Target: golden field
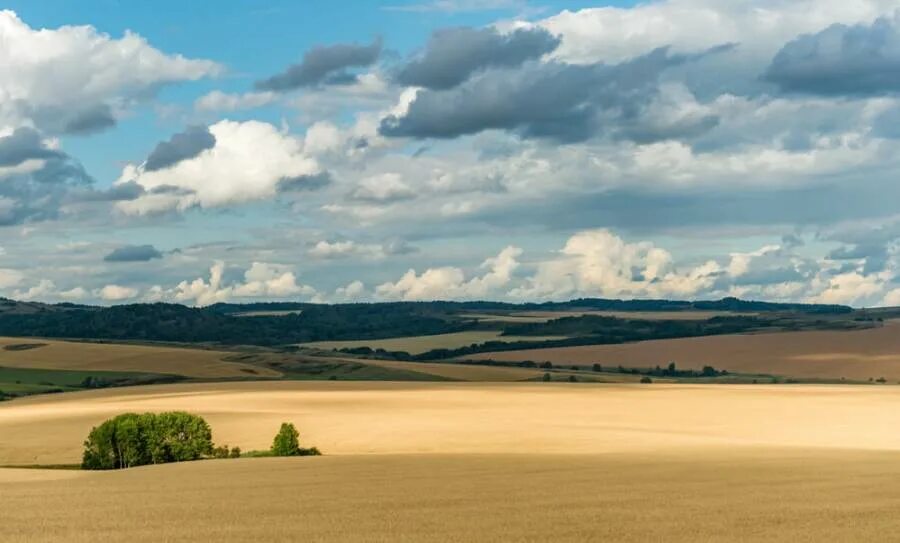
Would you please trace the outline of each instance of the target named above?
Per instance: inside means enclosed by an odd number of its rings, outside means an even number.
[[[333,455],[380,454],[499,454],[516,452],[550,454],[598,454],[616,452],[650,452],[701,447],[747,447],[852,448],[870,450],[900,450],[900,386],[685,385],[640,385],[569,383],[485,383],[284,381],[280,382],[242,382],[147,386],[29,397],[0,404],[0,465],[60,464],[80,461],[80,444],[92,426],[113,415],[128,411],[186,410],[204,416],[214,428],[214,440],[247,450],[267,448],[282,421],[296,422],[304,442]]]
[[[896,512],[900,499],[900,464],[895,453],[791,450],[739,451],[721,450],[631,455],[422,455],[338,456],[313,458],[221,460],[150,467],[108,473],[0,472],[1,519],[4,542],[185,541],[385,541],[528,541],[664,541],[668,542],[727,541],[791,542],[888,541],[896,539],[900,522]]]
[[[412,355],[421,354],[436,349],[454,349],[492,341],[512,342],[523,341],[542,341],[560,339],[565,339],[560,336],[501,336],[499,331],[468,331],[446,334],[404,337],[374,340],[331,341],[313,342],[303,344],[299,346],[327,350],[366,347],[374,349],[383,349],[387,351],[404,351]]]
[[[467,356],[471,359],[491,359],[501,361],[548,361],[558,364],[590,365],[596,363],[609,366],[642,367],[664,366],[673,360],[680,368],[700,370],[704,365],[739,373],[768,374],[804,378],[865,380],[883,377],[893,382],[900,381],[900,322],[890,320],[883,327],[850,331],[822,331],[729,335],[649,341],[614,345],[597,345],[485,353]]]
[[[519,541],[829,541],[890,540],[900,526],[896,513],[900,495],[900,388],[889,386],[643,385],[333,382],[239,382],[150,386],[32,397],[0,404],[0,465],[77,462],[80,442],[92,425],[110,415],[126,411],[186,409],[208,418],[217,441],[250,449],[267,447],[282,420],[297,423],[303,444],[319,446],[327,456],[315,458],[215,460],[106,472],[0,469],[1,520],[4,541],[192,540],[241,541],[255,540],[426,541],[514,540]]]
[[[0,338],[0,367],[40,369],[98,371],[139,372],[179,375],[194,378],[276,377],[282,374],[269,369],[223,360],[233,353],[220,351],[180,348],[164,346],[151,346],[103,343],[72,342],[29,338]],[[24,344],[43,345],[36,348],[24,350],[7,350],[6,347]]]

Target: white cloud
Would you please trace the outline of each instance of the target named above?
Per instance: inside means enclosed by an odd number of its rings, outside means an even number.
[[[895,307],[900,306],[900,288],[895,288],[887,293],[884,298],[881,305],[888,307]]]
[[[809,298],[810,300],[818,303],[860,305],[875,301],[883,291],[886,278],[883,274],[875,274],[865,275],[858,272],[849,272],[835,275],[825,279],[826,284],[823,291]]]
[[[319,155],[335,151],[340,149],[345,140],[344,134],[337,126],[330,122],[326,121],[321,121],[313,124],[307,129],[304,141],[304,150],[311,155]]]
[[[308,250],[308,254],[316,258],[325,259],[335,259],[353,256],[359,256],[365,258],[382,258],[386,256],[387,252],[384,246],[375,244],[361,244],[351,241],[339,241],[331,242],[323,240],[316,243],[313,247]]]
[[[376,296],[381,299],[410,301],[421,300],[491,298],[502,296],[501,289],[509,284],[512,278],[512,274],[519,265],[517,258],[523,253],[520,248],[510,246],[506,248],[495,257],[487,259],[481,266],[487,270],[484,275],[475,277],[466,282],[463,270],[453,267],[429,268],[420,275],[410,268],[396,283],[387,282],[376,287]]]
[[[88,298],[90,294],[87,290],[82,287],[76,287],[69,290],[65,291],[59,293],[59,296],[63,299],[72,301],[81,300]]]
[[[16,291],[14,294],[14,298],[22,300],[45,300],[55,295],[56,291],[56,285],[52,280],[42,279],[35,285],[24,291]]]
[[[106,301],[118,302],[134,298],[138,296],[139,292],[138,289],[112,284],[103,287],[96,292],[96,295]]]
[[[252,92],[240,94],[230,94],[215,90],[195,100],[194,107],[199,111],[211,112],[226,111],[230,112],[240,110],[257,108],[270,104],[276,99],[276,95],[271,92]]]
[[[0,12],[0,67],[0,126],[7,124],[17,126],[29,124],[53,131],[63,130],[66,124],[82,113],[103,104],[114,107],[127,106],[131,101],[143,99],[164,84],[213,76],[221,72],[221,67],[212,61],[187,59],[179,55],[168,55],[154,48],[142,36],[129,32],[117,40],[89,26],[65,26],[55,29],[33,29],[9,10]]]
[[[337,288],[335,292],[335,298],[339,301],[347,302],[361,300],[365,294],[365,287],[364,283],[358,280],[355,280],[345,286]]]
[[[590,63],[599,61],[612,62],[626,60],[660,47],[672,46],[676,52],[696,52],[723,44],[738,43],[755,56],[763,57],[774,52],[790,39],[801,34],[815,32],[837,22],[848,24],[871,22],[880,15],[890,14],[898,7],[894,0],[774,0],[734,1],[708,0],[662,0],[625,8],[611,7],[588,8],[576,11],[566,10],[536,23],[562,37],[562,44],[554,55],[570,62]]]
[[[535,274],[526,280],[525,285],[512,291],[511,296],[526,299],[559,299],[577,296],[611,297],[690,296],[711,287],[722,270],[716,262],[708,262],[685,271],[676,270],[672,254],[648,242],[628,243],[608,230],[602,229],[581,232],[570,237],[558,257],[540,263]]]
[[[209,279],[198,278],[192,281],[182,281],[172,290],[164,290],[160,287],[153,287],[148,294],[155,300],[169,299],[198,306],[205,306],[220,302],[226,302],[236,298],[249,298],[272,299],[301,296],[310,297],[316,295],[316,290],[310,286],[298,284],[295,274],[285,266],[256,262],[244,273],[244,281],[230,284],[224,282],[225,263],[217,261],[210,269]]]
[[[126,214],[141,215],[174,210],[182,211],[194,207],[211,208],[257,200],[273,198],[279,190],[279,183],[286,179],[315,175],[321,172],[317,162],[304,154],[301,141],[280,131],[271,124],[255,121],[237,122],[225,120],[210,126],[209,130],[216,140],[215,146],[165,169],[147,172],[142,165],[130,165],[125,168],[117,183],[135,181],[148,192],[135,200],[120,202],[117,207]]]

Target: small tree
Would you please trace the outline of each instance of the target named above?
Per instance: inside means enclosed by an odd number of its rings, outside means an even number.
[[[272,444],[271,451],[274,456],[296,456],[300,454],[299,439],[299,433],[296,428],[292,423],[282,423],[281,427]]]
[[[239,447],[233,447],[230,452],[230,457],[233,458],[240,458],[241,456],[241,448]]]
[[[542,379],[544,382],[548,382],[551,381],[552,378],[550,373],[544,373]]]
[[[602,372],[603,370],[602,365],[597,363],[595,363],[594,365],[593,363],[592,370],[595,372]]]

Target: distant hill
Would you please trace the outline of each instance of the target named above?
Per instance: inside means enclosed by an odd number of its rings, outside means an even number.
[[[54,312],[71,310],[76,309],[92,309],[88,306],[78,305],[69,303],[57,304],[47,304],[39,302],[35,302],[17,301],[0,297],[0,315],[28,315],[47,312]]]
[[[479,322],[466,315],[471,312],[539,310],[543,311],[602,310],[621,311],[725,311],[764,314],[771,313],[773,317],[727,323],[695,324],[691,335],[703,335],[708,328],[723,329],[774,326],[777,314],[781,327],[785,315],[794,314],[805,320],[853,313],[851,307],[832,305],[780,304],[727,298],[717,301],[619,300],[584,298],[565,302],[513,304],[498,302],[407,302],[347,304],[333,305],[283,302],[277,303],[218,304],[205,308],[192,308],[177,304],[135,304],[103,307],[25,302],[0,299],[0,335],[8,336],[181,342],[192,343],[206,342],[223,344],[284,345],[320,341],[364,339],[440,334],[480,329],[505,329],[513,324]],[[638,326],[627,319],[607,317],[595,335],[608,335],[608,329],[626,329]],[[593,321],[582,320],[568,326],[592,332]],[[687,324],[664,326],[668,338]],[[249,313],[261,314],[253,319],[236,318]],[[622,340],[632,336],[620,333]]]
[[[534,310],[555,311],[593,310],[600,311],[709,311],[754,312],[797,312],[815,314],[845,314],[854,311],[851,307],[842,305],[822,304],[778,303],[759,301],[747,301],[732,297],[728,297],[714,301],[677,301],[661,299],[635,299],[631,300],[592,298],[581,298],[562,302],[514,303],[483,301],[454,302],[450,301],[406,302],[393,302],[366,304],[343,304],[350,306],[396,306],[428,307],[442,312],[463,311],[530,311]],[[296,311],[322,305],[320,304],[287,302],[269,302],[244,304],[222,303],[211,305],[206,309],[223,314],[262,312]]]

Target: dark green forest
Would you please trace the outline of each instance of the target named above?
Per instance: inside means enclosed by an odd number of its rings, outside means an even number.
[[[727,298],[719,301],[684,302],[661,300],[630,300],[582,299],[565,302],[519,305],[496,302],[408,302],[334,305],[295,303],[217,304],[206,308],[192,308],[175,304],[137,304],[108,307],[95,307],[67,304],[51,305],[0,300],[0,335],[8,336],[108,340],[152,341],[236,345],[278,346],[317,341],[366,339],[439,334],[482,329],[502,330],[507,335],[566,335],[571,339],[553,342],[489,344],[491,350],[605,343],[738,332],[767,328],[795,329],[850,326],[856,324],[844,317],[854,310],[845,306],[766,303]],[[757,317],[733,316],[713,318],[705,321],[651,321],[598,316],[565,317],[545,323],[485,323],[468,315],[473,312],[523,310],[565,311],[572,310],[661,311],[722,310],[758,313]],[[236,317],[231,315],[259,311],[301,311],[281,316]],[[429,353],[428,359],[476,352],[473,347],[454,351]]]

